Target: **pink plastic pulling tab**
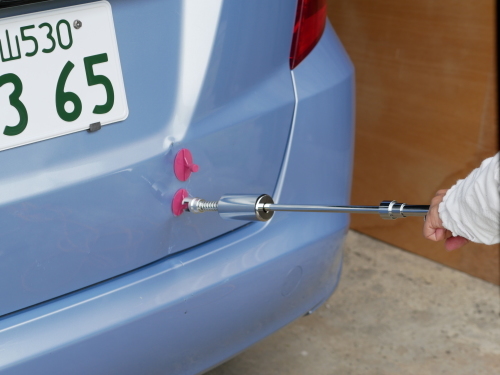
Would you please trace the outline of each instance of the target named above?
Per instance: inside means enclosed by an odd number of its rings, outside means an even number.
[[[174,161],[174,172],[177,178],[181,181],[186,181],[190,177],[191,173],[195,173],[199,171],[199,166],[193,163],[192,153],[187,149],[181,149],[177,154]]]
[[[188,192],[184,189],[179,189],[175,194],[172,201],[172,211],[175,216],[179,216],[183,213],[186,208],[187,210],[187,204],[188,203],[184,204],[182,202],[185,198],[189,196]]]

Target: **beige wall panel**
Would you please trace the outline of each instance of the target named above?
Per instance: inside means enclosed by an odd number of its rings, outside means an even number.
[[[464,177],[485,158],[494,154],[498,148],[497,142],[496,85],[494,44],[495,22],[495,2],[491,0],[464,1],[438,0],[329,0],[329,17],[356,68],[357,94],[357,115],[356,144],[352,198],[352,204],[376,204],[382,199],[391,199],[414,204],[427,204],[438,189],[450,187],[458,179]],[[499,247],[472,244],[452,253],[444,252],[443,245],[424,240],[421,236],[422,218],[411,218],[390,222],[368,215],[353,215],[351,228],[494,283],[500,284]]]

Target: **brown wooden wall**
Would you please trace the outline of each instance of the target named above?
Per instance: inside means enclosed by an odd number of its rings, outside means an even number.
[[[356,67],[357,96],[356,144],[352,204],[376,204],[383,199],[393,199],[411,204],[427,204],[438,189],[448,188],[480,164],[483,159],[496,153],[498,146],[496,107],[495,26],[495,0],[454,1],[448,0],[329,0],[329,18]],[[422,218],[411,218],[393,221],[383,221],[371,215],[353,215],[351,228],[496,284],[500,283],[499,247],[471,244],[460,250],[449,253],[441,245],[422,239]]]

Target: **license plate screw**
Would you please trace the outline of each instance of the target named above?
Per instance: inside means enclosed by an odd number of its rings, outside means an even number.
[[[77,19],[77,21],[76,19],[73,23],[74,28],[76,29],[80,29],[82,27],[82,23],[81,21]]]
[[[90,124],[88,129],[86,130],[90,133],[95,132],[101,129],[101,127],[102,127],[100,122],[98,122]]]

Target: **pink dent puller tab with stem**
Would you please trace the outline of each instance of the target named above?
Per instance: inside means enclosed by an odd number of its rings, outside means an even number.
[[[183,204],[183,200],[188,197],[189,197],[189,193],[184,189],[179,189],[174,195],[172,202],[172,211],[175,217],[176,216],[180,216],[184,211],[184,210],[188,208],[188,204],[187,203]]]
[[[191,152],[187,149],[181,149],[177,154],[174,161],[174,172],[177,178],[181,181],[186,181],[190,177],[191,173],[195,173],[199,171],[199,166],[193,163],[193,158]]]

